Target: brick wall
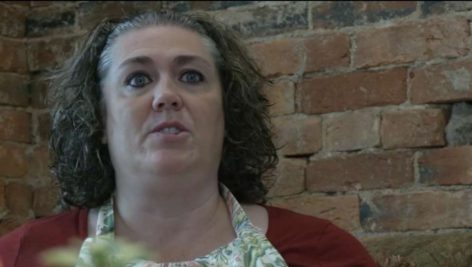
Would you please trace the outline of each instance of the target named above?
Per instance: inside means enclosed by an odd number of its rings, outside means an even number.
[[[38,77],[46,70],[62,62],[73,50],[77,40],[101,18],[152,9],[170,9],[180,12],[203,10],[223,20],[242,35],[267,76],[273,79],[274,85],[264,90],[273,104],[271,111],[281,161],[272,178],[268,179],[270,204],[329,219],[358,236],[376,257],[398,253],[417,262],[418,266],[439,266],[443,259],[466,250],[472,236],[472,128],[472,85],[471,25],[472,3],[464,2],[267,2],[250,1],[216,2],[166,1],[162,2],[61,2],[0,2],[0,146],[0,235],[28,220],[56,212],[57,191],[48,172],[47,140],[49,123],[48,111],[44,101],[46,86]]]

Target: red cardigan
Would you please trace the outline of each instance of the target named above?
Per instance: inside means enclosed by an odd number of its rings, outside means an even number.
[[[304,266],[335,267],[373,267],[377,266],[362,245],[353,236],[326,220],[300,214],[288,210],[272,207],[266,207],[269,215],[269,224],[266,236],[287,262],[289,266],[300,267]],[[83,239],[87,238],[88,218],[88,209],[74,209],[60,214],[32,221],[24,225],[10,233],[0,238],[0,257],[3,267],[43,267],[36,257],[43,251],[49,248],[68,244],[68,240],[73,237]]]

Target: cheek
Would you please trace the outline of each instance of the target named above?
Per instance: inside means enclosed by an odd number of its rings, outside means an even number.
[[[123,136],[132,133],[136,132],[145,115],[143,109],[138,107],[142,107],[145,105],[140,105],[137,103],[133,103],[133,101],[123,100],[115,100],[111,103],[107,103],[106,116],[106,127],[108,137],[117,136]]]

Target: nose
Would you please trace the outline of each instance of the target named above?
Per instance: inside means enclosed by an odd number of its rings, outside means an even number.
[[[153,100],[152,105],[152,109],[157,112],[161,112],[165,110],[180,110],[182,107],[182,98],[170,84],[165,84],[158,86],[155,91]]]

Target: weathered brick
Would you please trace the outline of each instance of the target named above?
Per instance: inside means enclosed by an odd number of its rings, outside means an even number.
[[[29,98],[30,98],[28,86],[28,76],[15,74],[11,73],[0,73],[0,104],[10,105],[15,106],[27,106],[29,103]]]
[[[306,172],[307,178],[307,190],[313,192],[332,192],[358,190],[374,189],[397,188],[414,183],[413,158],[413,153],[409,152],[395,152],[393,153],[370,154],[346,155],[314,160],[309,163]]]
[[[416,68],[411,70],[410,77],[410,101],[415,104],[426,103],[445,103],[464,100],[472,100],[472,61],[466,61],[456,62],[445,64],[434,65],[421,68]]]
[[[281,196],[291,195],[303,192],[305,189],[305,173],[306,161],[302,159],[287,159],[285,158],[280,160],[274,172],[273,177],[273,181],[271,186],[269,190],[268,197],[272,197]]]
[[[357,48],[354,54],[354,66],[361,67],[376,66],[385,64],[402,63],[411,62],[417,60],[427,60],[440,57],[458,57],[466,55],[468,51],[469,24],[465,18],[449,18],[439,19],[440,18],[418,23],[419,22],[398,25],[377,29],[370,29],[360,32],[356,35],[356,42]]]
[[[5,140],[23,142],[31,142],[31,114],[27,112],[14,110],[0,110],[0,125],[3,125],[0,129],[0,140]]]
[[[298,39],[280,39],[282,40],[277,40],[267,43],[259,43],[251,45],[251,54],[257,63],[260,65],[262,73],[267,76],[285,74],[291,74],[296,72],[301,66],[303,56],[301,44]]]
[[[0,143],[0,176],[11,177],[16,178],[23,177],[28,171],[28,162],[25,153],[24,149],[18,146],[11,144],[4,144]]]
[[[345,34],[337,33],[335,34],[326,34],[307,39],[303,43],[306,50],[306,57],[305,72],[319,71],[320,70],[344,66],[349,66],[350,60],[350,44],[349,37]]]
[[[55,212],[55,208],[57,208],[59,199],[59,191],[58,186],[50,185],[46,187],[41,187],[34,190],[33,205],[32,207],[35,215],[40,217],[45,216],[53,215]]]
[[[42,8],[44,7],[57,5],[62,6],[66,5],[71,6],[69,5],[74,5],[78,2],[76,1],[28,1],[26,2],[30,2],[31,7],[36,8]]]
[[[75,22],[75,9],[64,10],[63,8],[49,8],[45,9],[43,8],[41,9],[33,9],[28,15],[26,22],[26,35],[29,37],[34,37],[50,35],[57,34],[61,34],[68,33],[74,30]]]
[[[32,107],[40,109],[46,108],[48,106],[47,103],[48,84],[44,78],[35,76],[37,77],[32,78],[31,85],[30,84],[31,98],[31,103]]]
[[[269,101],[270,104],[269,111],[272,116],[284,115],[294,113],[295,111],[295,107],[294,100],[295,102],[294,91],[294,83],[291,81],[285,79],[276,81],[273,85],[268,85],[264,87],[263,92]]]
[[[212,14],[219,20],[238,32],[245,38],[266,36],[299,30],[308,29],[307,8],[307,2],[293,2],[288,4],[283,4],[263,6],[257,6],[251,9],[237,10],[229,10],[217,11]]]
[[[41,143],[42,142],[47,142],[50,134],[51,123],[50,119],[50,115],[47,113],[43,114],[38,115],[38,131]]]
[[[87,30],[92,28],[105,18],[119,18],[140,13],[147,11],[156,11],[160,10],[162,5],[161,1],[131,1],[109,2],[102,2],[87,1],[79,3],[77,11],[78,15],[77,16],[78,23],[81,29],[85,29]]]
[[[324,146],[326,150],[333,151],[346,151],[355,150],[377,146],[380,142],[379,131],[379,117],[377,113],[369,110],[359,110],[361,111],[348,112],[324,118],[323,126],[324,128]]]
[[[422,15],[423,17],[434,14],[435,15],[444,13],[447,9],[447,2],[445,1],[423,1],[421,4],[421,9]]]
[[[163,9],[167,10],[171,10],[175,12],[185,12],[193,10],[215,10],[226,9],[231,7],[235,7],[247,5],[254,3],[256,1],[163,1]]]
[[[406,99],[406,69],[402,68],[398,68],[389,70],[376,72],[357,72],[326,77],[320,77],[305,79],[300,85],[298,89],[297,100],[300,104],[302,112],[312,114],[325,113],[350,110],[371,106],[378,106],[403,103]]]
[[[468,190],[453,192],[422,192],[393,195],[381,195],[373,197],[370,204],[365,201],[361,206],[361,222],[364,230],[377,232],[386,231],[427,230],[446,228],[464,228],[472,226],[472,195],[472,191]]]
[[[421,147],[440,146],[445,145],[445,136],[446,116],[445,111],[438,109],[425,109],[423,110],[411,110],[389,111],[383,112],[382,116],[381,131],[381,138],[382,146],[387,149],[396,148]]]
[[[448,12],[460,11],[464,11],[472,9],[472,3],[468,1],[422,1],[421,4],[422,17],[428,16],[431,15],[437,15],[442,14]]]
[[[355,231],[360,229],[359,218],[359,212],[358,197],[354,195],[333,196],[296,195],[298,196],[294,196],[283,198],[278,198],[270,200],[268,204],[289,209],[300,213],[327,219],[338,225],[338,226],[349,231]]]
[[[275,142],[277,147],[281,148],[281,153],[285,155],[302,155],[313,154],[321,148],[321,122],[320,118],[312,116],[307,116],[301,114],[291,115],[272,118],[275,129]]]
[[[29,162],[28,175],[27,173],[28,178],[32,179],[41,180],[48,182],[52,181],[52,178],[49,167],[49,152],[46,144],[34,147],[30,153],[28,153],[27,157]]]
[[[6,4],[0,3],[0,35],[4,36],[15,37],[23,37],[25,33],[25,18],[26,20],[25,11],[27,11],[23,8],[19,8],[16,6],[10,4]]]
[[[2,215],[1,215],[6,208],[7,208],[6,205],[5,187],[5,185],[1,179],[0,182],[0,222],[2,218]]]
[[[0,38],[0,57],[2,60],[2,64],[0,64],[0,72],[4,71],[7,72],[11,72],[26,73],[28,69],[25,45],[23,41],[8,39],[4,39]]]
[[[24,184],[16,183],[11,183],[6,186],[6,203],[9,210],[16,215],[21,216],[27,216],[31,210],[32,206],[33,195],[30,186]]]
[[[430,232],[417,234],[410,233],[406,233],[390,235],[381,235],[360,239],[373,257],[382,263],[387,256],[396,255],[400,256],[404,259],[415,263],[415,266],[465,266],[469,266],[468,262],[472,254],[469,253],[470,241],[472,238],[472,232],[458,230],[445,233]],[[381,266],[412,266],[410,265],[387,265],[385,264]]]
[[[30,71],[38,71],[43,70],[54,67],[63,62],[67,58],[74,52],[74,46],[78,43],[79,39],[78,37],[66,37],[62,38],[58,38],[45,40],[34,40],[29,41],[28,46],[28,63]]]
[[[30,2],[33,2],[31,1],[2,1],[3,4],[8,5],[19,7],[28,7],[30,6]]]
[[[448,122],[446,128],[446,134],[447,144],[451,146],[463,145],[467,145],[472,144],[472,104],[465,102],[461,102],[452,104],[451,114]]]
[[[468,184],[472,184],[472,167],[470,163],[472,162],[472,146],[464,146],[460,147],[449,147],[441,149],[430,150],[424,151],[418,159],[419,177],[420,182],[429,185],[445,185]]]
[[[390,2],[384,1],[369,2],[361,1],[357,2],[345,1],[334,1],[332,2],[326,2],[314,7],[312,11],[313,22],[314,28],[334,28],[359,25],[397,18],[404,17],[416,11],[416,3],[413,1],[394,1]]]

